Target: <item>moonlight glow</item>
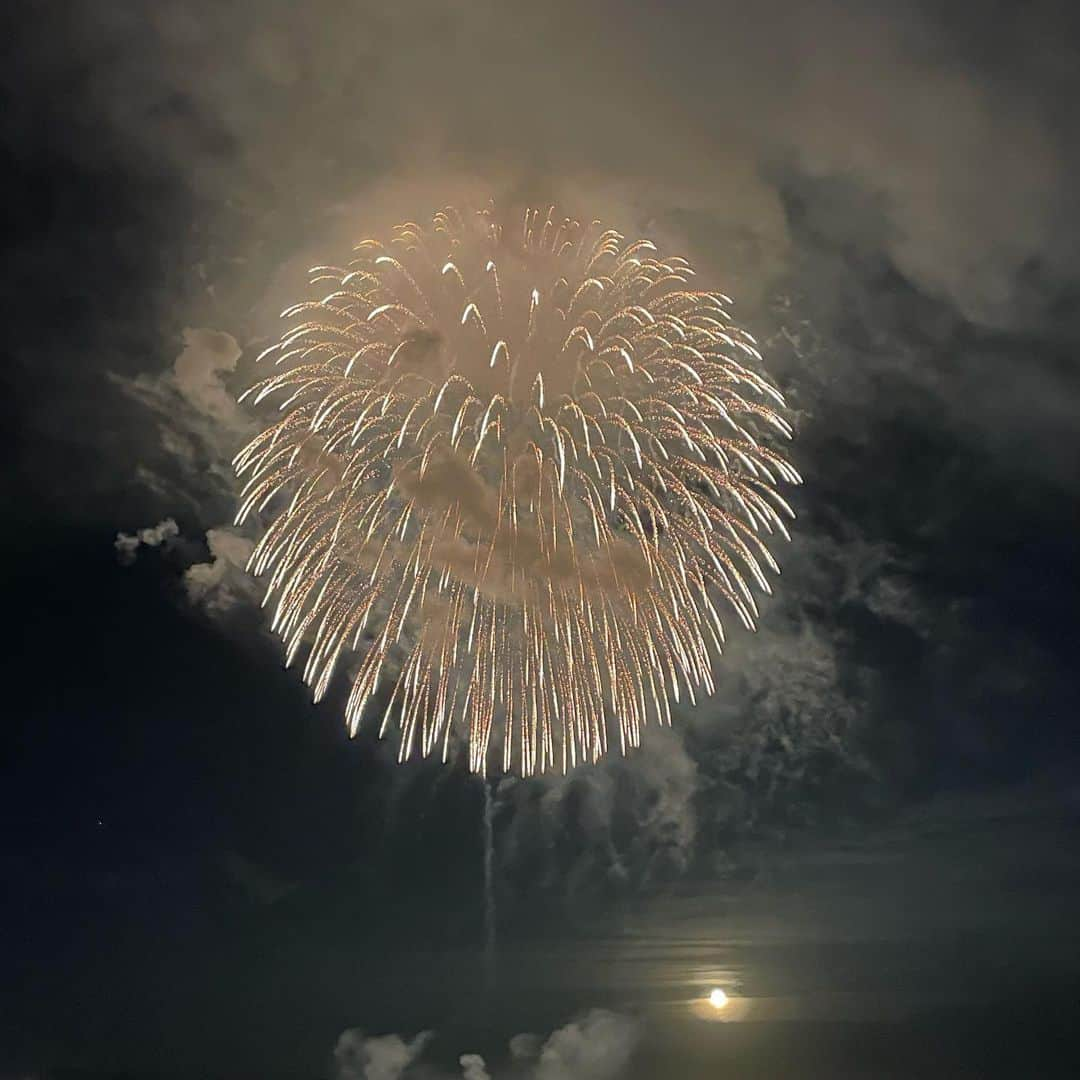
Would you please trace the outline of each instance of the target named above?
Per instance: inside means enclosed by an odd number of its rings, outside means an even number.
[[[521,227],[504,231],[491,210],[465,215],[451,209],[436,214],[430,230],[407,222],[385,243],[363,240],[349,265],[312,270],[321,295],[288,308],[289,329],[265,354],[278,370],[249,390],[255,402],[274,397],[281,413],[234,461],[246,484],[238,519],[269,520],[249,567],[267,578],[266,599],[290,662],[306,647],[305,679],[322,698],[342,654],[356,653],[346,715],[352,733],[369,710],[401,728],[400,755],[446,753],[455,732],[468,738],[470,768],[484,773],[493,733],[505,768],[531,773],[599,759],[615,731],[622,751],[638,744],[643,723],[670,723],[670,702],[714,691],[713,666],[724,641],[721,608],[752,630],[758,612],[751,586],[769,592],[766,570],[778,570],[766,542],[792,513],[776,486],[800,477],[770,443],[790,436],[781,395],[765,377],[753,338],[730,321],[728,296],[692,288],[693,270],[681,256],[660,257],[651,241],[628,242],[615,231],[529,210]]]
[[[719,988],[715,988],[710,992],[708,1000],[713,1009],[718,1011],[723,1009],[727,1006],[729,999],[725,991]]]

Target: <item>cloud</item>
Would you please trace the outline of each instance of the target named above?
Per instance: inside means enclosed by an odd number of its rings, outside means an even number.
[[[524,874],[530,883],[545,882],[573,895],[599,889],[652,887],[683,874],[718,841],[718,831],[736,830],[792,811],[797,819],[812,813],[813,799],[839,775],[869,772],[856,740],[862,698],[842,655],[847,643],[836,622],[840,605],[862,607],[878,619],[921,627],[923,605],[897,553],[847,527],[837,538],[797,535],[795,546],[780,553],[786,569],[777,600],[767,605],[758,635],[734,634],[720,668],[721,682],[717,696],[697,710],[682,710],[676,731],[650,731],[644,747],[625,761],[615,758],[567,778],[550,777],[532,786],[503,785],[499,795],[499,846],[511,881]],[[241,352],[234,339],[215,330],[186,330],[185,345],[171,369],[157,376],[140,376],[123,384],[159,418],[162,445],[180,465],[184,483],[199,484],[207,471],[198,464],[231,450],[252,424],[234,405],[226,382]],[[210,559],[189,565],[182,576],[189,601],[213,615],[223,615],[240,602],[258,602],[262,590],[244,571],[253,543],[238,530],[224,525],[205,532]],[[223,463],[214,483],[218,503],[232,502],[235,484]],[[581,838],[571,858],[558,840],[569,832]]]
[[[67,151],[90,163],[117,159],[129,172],[174,178],[220,209],[199,223],[206,235],[204,268],[231,324],[267,333],[276,311],[297,287],[302,256],[327,258],[361,235],[461,196],[558,199],[574,210],[610,217],[628,229],[645,228],[691,253],[750,310],[781,281],[802,275],[805,239],[792,224],[798,213],[811,213],[817,239],[885,262],[955,315],[989,326],[1039,326],[1063,290],[1080,280],[1073,235],[1078,154],[1065,103],[1077,96],[1078,73],[1067,5],[1047,3],[970,19],[928,9],[824,0],[813,5],[767,0],[750,10],[730,4],[613,12],[610,6],[555,3],[532,8],[470,0],[448,7],[421,0],[394,5],[326,0],[257,18],[254,4],[216,5],[164,0],[144,17],[70,4],[58,33],[30,35],[16,56],[48,89],[33,97],[67,118],[86,117],[86,131],[15,114],[31,143],[67,134]],[[978,439],[1007,421],[1028,431],[1040,425],[1031,413],[1055,409],[1068,376],[1019,359],[988,374],[990,358],[965,352],[948,357],[954,396]],[[230,426],[238,419],[214,382],[223,372],[205,364],[212,342],[200,339],[185,390]],[[843,299],[820,329],[830,340],[850,314]],[[931,367],[924,355],[899,360],[914,382]],[[845,364],[830,347],[826,362],[839,375]],[[726,43],[722,65],[712,55],[718,32]],[[78,78],[70,77],[70,48],[78,44]],[[856,354],[855,362],[872,374],[880,362]],[[1013,409],[1017,399],[1039,402],[1039,409]],[[176,454],[199,455],[178,440]]]
[[[516,1035],[508,1042],[510,1061],[491,1072],[485,1059],[476,1053],[462,1053],[458,1059],[461,1069],[460,1080],[572,1080],[616,1080],[624,1075],[641,1038],[640,1024],[630,1017],[605,1009],[596,1008],[583,1013],[545,1038],[529,1034]],[[344,1032],[337,1041],[334,1054],[336,1080],[397,1080],[405,1076],[444,1077],[443,1072],[420,1060],[424,1050],[433,1038],[433,1032],[425,1031],[410,1040],[397,1034],[368,1036],[358,1027]]]
[[[120,562],[125,565],[129,565],[135,561],[138,550],[141,546],[158,547],[179,535],[179,527],[174,519],[166,518],[157,525],[140,529],[133,534],[118,533],[114,545]]]
[[[175,361],[172,377],[175,386],[183,398],[198,412],[211,418],[225,428],[242,432],[250,426],[250,419],[241,412],[234,397],[225,387],[222,375],[233,372],[243,351],[230,334],[221,331],[188,328],[183,331],[184,348]]]
[[[535,1074],[537,1080],[613,1080],[623,1072],[629,1063],[639,1038],[638,1025],[628,1017],[601,1009],[595,1009],[551,1034],[541,1048]]]
[[[228,378],[235,370],[242,350],[230,333],[204,328],[187,328],[182,333],[183,347],[170,368],[155,374],[144,373],[131,377],[110,374],[111,380],[157,422],[159,445],[154,454],[164,462],[157,470],[143,462],[136,463],[136,470],[155,493],[188,503],[196,513],[205,513],[208,507],[232,502],[235,483],[229,461],[247,433],[253,430],[253,421],[238,408]]]
[[[880,236],[899,270],[927,292],[952,301],[968,319],[990,325],[1015,325],[1029,314],[1017,308],[1025,264],[1038,258],[1059,273],[1075,273],[1076,265],[1062,243],[1059,230],[1078,159],[1056,119],[1052,96],[1064,88],[1058,78],[1075,86],[1075,75],[1039,73],[1026,61],[997,67],[977,51],[1013,32],[1038,52],[1063,57],[1062,44],[1053,40],[1055,18],[1046,4],[1039,18],[1000,13],[993,34],[970,31],[969,20],[944,20],[908,9],[902,15],[871,4],[859,9],[838,3],[814,9],[790,6],[777,27],[781,51],[798,50],[788,97],[779,103],[776,134],[790,143],[810,175],[851,177],[880,198],[886,226]],[[798,48],[799,34],[822,45],[819,49]]]
[[[220,860],[222,868],[227,876],[251,900],[259,905],[274,904],[298,887],[298,882],[283,880],[250,859],[236,852],[227,852],[222,855]]]
[[[158,498],[187,501],[201,515],[217,506],[231,509],[236,484],[228,462],[234,449],[254,425],[238,406],[227,378],[235,371],[242,350],[230,333],[204,328],[188,328],[183,331],[183,347],[170,368],[156,375],[144,374],[129,378],[112,375],[113,380],[157,420],[160,443],[173,474],[167,479],[140,462],[135,473]],[[262,592],[244,570],[254,544],[238,530],[225,524],[206,530],[205,541],[211,559],[190,564],[183,572],[184,591],[191,603],[212,615],[222,615],[242,600],[257,601]],[[140,545],[155,546],[180,534],[175,521],[170,517],[159,525],[132,535],[119,533],[115,543],[121,562],[130,563]]]
[[[492,1080],[488,1072],[483,1058],[476,1054],[464,1054],[459,1057],[459,1062],[463,1069],[463,1080]]]
[[[472,174],[506,192],[539,193],[673,227],[679,215],[694,214],[710,234],[741,245],[755,274],[768,278],[787,260],[791,245],[780,178],[789,162],[809,176],[848,177],[877,198],[882,225],[874,234],[902,272],[927,292],[947,298],[969,318],[995,325],[1024,320],[1024,276],[1034,263],[1051,276],[1076,276],[1076,255],[1068,241],[1078,157],[1066,103],[1077,95],[1078,77],[1067,4],[1044,3],[983,18],[877,3],[763,1],[750,10],[732,3],[615,11],[609,4],[581,5],[562,0],[534,8],[471,0],[448,7],[425,0],[408,0],[391,8],[365,0],[319,0],[263,18],[254,2],[226,6],[162,0],[151,11],[104,11],[95,3],[71,4],[57,34],[31,36],[16,55],[50,91],[36,96],[62,116],[85,117],[80,128],[13,118],[18,133],[34,144],[65,130],[70,150],[94,162],[106,153],[121,156],[130,169],[180,178],[201,196],[256,212],[299,204],[315,212],[403,184],[410,216],[442,197],[443,176]],[[77,80],[67,73],[73,43],[82,59]],[[714,63],[717,33],[724,34],[724,63]]]
[[[207,530],[206,541],[211,557],[210,562],[192,564],[184,571],[184,584],[189,600],[213,614],[220,614],[228,610],[241,600],[252,601],[261,596],[261,590],[257,584],[246,572],[245,568],[254,546],[252,542],[233,529],[220,528]]]
[[[717,693],[694,708],[679,708],[672,728],[647,727],[640,747],[623,759],[615,751],[598,765],[523,782],[505,778],[496,788],[495,836],[500,891],[524,898],[539,888],[557,890],[571,900],[611,891],[654,889],[691,871],[722,869],[729,848],[741,837],[758,828],[785,828],[808,823],[838,803],[853,816],[869,808],[882,765],[870,751],[876,674],[863,666],[848,626],[855,619],[865,635],[871,627],[922,635],[930,619],[927,596],[910,576],[910,568],[888,544],[871,541],[850,527],[839,535],[798,531],[792,544],[779,552],[784,572],[754,634],[734,630],[717,665]]]
[[[194,561],[183,570],[183,582],[186,595],[191,604],[214,616],[222,615],[241,602],[257,604],[263,594],[260,586],[245,570],[254,543],[231,527],[209,528],[204,538],[210,557],[206,562]],[[132,565],[141,547],[171,546],[173,541],[183,540],[175,519],[168,518],[155,526],[141,529],[133,534],[118,533],[114,546],[122,565]],[[185,554],[195,547],[190,540],[178,545],[178,550]]]
[[[416,1060],[432,1037],[432,1032],[421,1032],[408,1042],[397,1034],[378,1036],[367,1036],[359,1029],[351,1029],[344,1032],[338,1039],[334,1049],[335,1075],[337,1080],[399,1080],[411,1063]]]
[[[538,1056],[542,1042],[541,1037],[531,1033],[520,1033],[513,1036],[509,1042],[509,1049],[512,1060],[521,1061],[534,1059]]]
[[[876,720],[863,643],[884,627],[928,639],[947,600],[932,593],[919,562],[882,538],[892,522],[854,522],[869,488],[910,485],[920,536],[943,533],[964,492],[934,465],[911,481],[901,445],[885,465],[856,451],[881,447],[899,419],[948,457],[960,443],[1002,469],[1024,465],[1076,488],[1075,363],[1047,359],[1016,331],[1076,335],[1066,298],[1080,279],[1074,194],[1080,166],[1067,105],[1080,88],[1066,5],[1040,4],[980,19],[880,3],[648,5],[614,13],[611,5],[400,2],[321,0],[266,16],[253,5],[163,0],[144,12],[72,3],[56,33],[29,35],[11,61],[43,88],[7,118],[30,146],[61,147],[84,167],[169,182],[198,201],[200,277],[213,301],[151,297],[188,324],[176,362],[165,372],[114,378],[159,431],[134,473],[165,513],[184,504],[207,531],[208,556],[186,570],[187,595],[216,614],[257,593],[241,572],[246,540],[224,525],[236,495],[229,460],[251,427],[231,395],[243,375],[240,342],[273,332],[276,311],[303,292],[303,266],[344,254],[353,240],[448,201],[551,199],[693,255],[702,277],[731,290],[753,327],[768,335],[768,365],[779,373],[802,422],[794,453],[806,466],[805,513],[758,635],[732,635],[715,699],[679,717],[675,732],[650,732],[641,753],[572,776],[499,789],[498,832],[507,880],[588,889],[654,885],[690,869],[746,826],[812,818],[817,802],[873,775],[861,736]],[[138,549],[117,538],[122,559]]]

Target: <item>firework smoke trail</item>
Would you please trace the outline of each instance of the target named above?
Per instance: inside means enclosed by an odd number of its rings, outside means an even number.
[[[304,677],[320,700],[343,653],[359,654],[345,715],[353,734],[369,706],[381,712],[380,736],[394,720],[400,727],[399,755],[449,753],[452,736],[468,735],[470,769],[485,774],[493,738],[504,768],[527,774],[599,759],[615,730],[621,751],[637,745],[647,720],[670,723],[672,703],[714,691],[714,664],[725,641],[720,606],[752,630],[758,613],[752,587],[770,592],[766,571],[779,571],[766,543],[793,514],[776,487],[800,476],[770,444],[791,434],[780,394],[764,376],[754,340],[730,321],[728,296],[690,288],[693,270],[681,256],[659,257],[654,244],[532,210],[520,228],[503,230],[492,209],[466,214],[450,209],[435,214],[431,228],[400,224],[386,244],[365,239],[347,266],[313,268],[317,297],[287,308],[288,329],[265,353],[277,369],[243,396],[277,401],[280,416],[238,453],[234,466],[245,482],[237,523],[257,513],[270,519],[248,567],[267,581],[265,600],[291,663],[306,646]]]
[[[484,956],[486,985],[490,989],[494,988],[496,976],[496,911],[494,889],[494,849],[493,826],[494,808],[491,781],[482,779],[484,791],[483,826],[484,846]]]

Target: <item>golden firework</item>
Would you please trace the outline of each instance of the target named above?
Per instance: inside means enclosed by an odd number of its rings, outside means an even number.
[[[770,592],[764,569],[778,570],[765,542],[793,512],[776,490],[779,479],[798,484],[799,475],[768,441],[791,435],[780,394],[764,376],[754,340],[730,321],[728,296],[690,288],[693,270],[683,257],[660,257],[651,241],[628,242],[615,230],[555,218],[552,211],[526,211],[522,231],[503,229],[493,211],[436,213],[430,228],[402,223],[386,244],[365,239],[347,267],[315,267],[310,274],[324,295],[287,308],[288,330],[265,353],[279,369],[246,392],[257,402],[278,394],[281,417],[252,440],[234,459],[245,484],[237,523],[256,513],[270,520],[249,562],[252,573],[267,576],[266,600],[290,663],[307,644],[304,677],[321,699],[343,652],[357,657],[346,717],[353,734],[382,682],[380,736],[395,719],[401,727],[400,757],[440,750],[445,760],[453,733],[467,731],[470,769],[483,773],[494,733],[504,766],[527,774],[599,759],[616,729],[621,750],[637,745],[648,718],[670,724],[670,701],[714,690],[713,665],[725,639],[718,603],[752,629],[758,612],[750,584]]]

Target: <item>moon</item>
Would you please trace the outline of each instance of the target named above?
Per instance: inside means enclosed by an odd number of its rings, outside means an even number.
[[[728,996],[721,988],[714,988],[710,993],[708,999],[710,1005],[717,1011],[722,1010],[729,1002]]]

